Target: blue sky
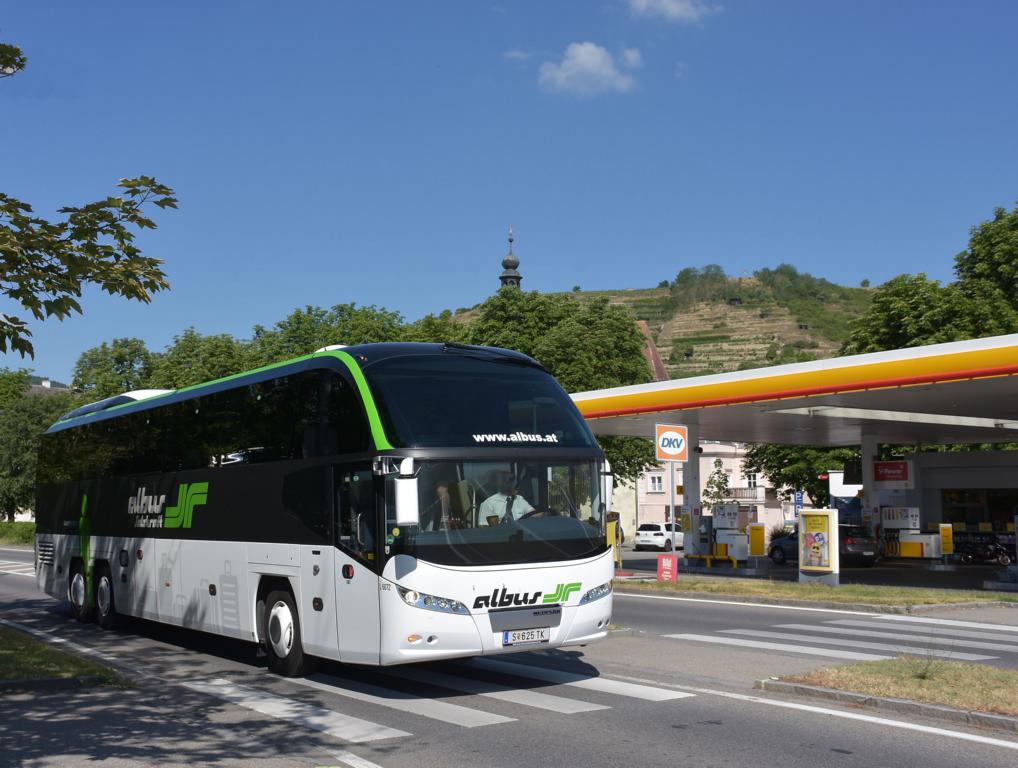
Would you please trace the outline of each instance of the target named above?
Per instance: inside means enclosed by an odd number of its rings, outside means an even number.
[[[117,337],[134,335],[160,351],[185,327],[247,338],[254,324],[271,325],[299,306],[354,302],[396,309],[410,319],[483,301],[497,286],[507,227],[513,224],[525,288],[545,291],[653,286],[686,267],[717,263],[736,276],[783,262],[848,286],[920,270],[945,281],[971,226],[1018,202],[1018,100],[1016,96],[1018,4],[1011,2],[857,2],[661,0],[594,0],[587,2],[293,2],[47,2],[7,4],[0,14],[0,40],[22,46],[30,61],[24,74],[0,81],[0,187],[44,213],[106,196],[120,177],[149,174],[177,189],[181,209],[156,213],[160,229],[139,239],[146,253],[162,258],[173,287],[146,306],[88,291],[84,317],[34,324],[36,360],[0,355],[0,363],[67,381],[81,351]]]

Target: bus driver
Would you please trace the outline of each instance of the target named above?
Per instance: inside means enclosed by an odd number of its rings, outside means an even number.
[[[527,513],[532,512],[535,508],[519,493],[515,479],[510,473],[498,473],[498,488],[497,492],[488,497],[480,506],[480,517],[492,524],[517,520]]]

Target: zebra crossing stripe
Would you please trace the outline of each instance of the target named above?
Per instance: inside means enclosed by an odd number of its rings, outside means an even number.
[[[999,657],[904,645],[870,642],[847,638],[841,639],[830,637],[821,637],[790,633],[773,632],[750,629],[721,630],[727,634],[766,638],[833,645],[839,645],[878,651],[888,651],[895,655],[902,655],[907,654],[925,656],[931,656],[966,661],[981,661],[993,659]]]
[[[914,633],[920,636],[926,636],[930,635],[960,637],[983,640],[1013,642],[1018,642],[1018,635],[1001,632],[993,632],[969,630],[958,628],[946,628],[929,625],[901,624],[889,625],[886,621],[866,620],[837,620],[825,622],[826,624],[874,628],[882,630],[894,629],[894,631]],[[1008,630],[1008,627],[997,627],[1001,630]]]
[[[788,629],[881,639],[902,640],[939,645],[1014,653],[1018,653],[1018,644],[1014,643],[1009,644],[978,641],[940,636],[928,636],[895,632],[888,632],[827,626],[795,624],[781,624],[776,627],[783,629]]]
[[[284,697],[272,695],[264,691],[235,684],[226,679],[215,679],[207,682],[191,681],[182,683],[185,687],[269,716],[319,731],[349,742],[361,743],[384,739],[410,736],[410,733],[398,730]]]
[[[291,678],[287,682],[366,702],[396,710],[469,728],[511,722],[516,719],[418,696],[414,694],[324,674],[316,674],[303,678]]]
[[[555,712],[562,714],[570,714],[607,709],[611,707],[524,689],[517,689],[486,682],[475,678],[454,676],[435,671],[421,669],[401,668],[398,673],[400,677],[440,687]]]
[[[695,694],[637,684],[606,678],[578,674],[520,663],[508,662],[491,659],[474,659],[468,662],[469,666],[499,673],[540,680],[557,684],[562,684],[609,694],[641,699],[651,701],[664,701],[691,697]]]
[[[950,627],[954,627],[1018,633],[1018,626],[1014,626],[979,622],[974,622],[923,617],[892,615],[873,617],[886,621],[921,624],[929,624]]]
[[[12,561],[0,560],[0,573],[4,573],[12,575],[26,576],[34,578],[35,574],[34,564],[21,561]]]
[[[671,639],[696,641],[711,644],[717,644],[801,654],[815,656],[864,661],[877,661],[893,658],[886,655],[879,655],[796,644],[752,640],[740,638],[693,634],[672,634],[663,636]]]

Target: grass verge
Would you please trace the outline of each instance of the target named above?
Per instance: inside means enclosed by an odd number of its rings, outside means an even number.
[[[818,686],[876,696],[905,699],[966,710],[1018,717],[1018,671],[942,659],[906,656],[890,660],[863,662],[841,667],[828,668],[789,677],[783,677],[782,681]]]
[[[35,535],[35,522],[0,522],[0,544],[12,545],[29,545],[33,544]]]
[[[1018,593],[1007,593],[971,590],[956,590],[846,584],[835,587],[822,584],[805,584],[754,579],[742,579],[706,576],[689,576],[679,573],[679,581],[672,583],[616,581],[615,586],[620,589],[662,592],[691,592],[723,596],[765,598],[791,602],[798,601],[817,601],[835,603],[848,603],[903,607],[955,603],[1005,602],[1018,603]]]
[[[121,685],[125,683],[114,670],[99,664],[59,650],[22,632],[0,626],[0,680],[30,680],[46,678],[65,678],[83,676],[99,677],[102,685]]]

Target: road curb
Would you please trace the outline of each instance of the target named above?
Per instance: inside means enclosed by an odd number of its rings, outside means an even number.
[[[7,693],[32,692],[47,692],[83,688],[90,688],[105,684],[103,678],[96,676],[76,676],[61,678],[45,678],[18,680],[0,680],[0,692]]]
[[[764,679],[754,682],[754,688],[768,692],[789,694],[806,697],[921,716],[958,723],[1018,733],[1018,718],[959,709],[940,705],[927,704],[911,700],[875,696],[771,679]]]
[[[928,611],[949,609],[956,610],[996,607],[1018,608],[1018,604],[1004,601],[993,601],[895,606],[827,601],[817,601],[720,594],[715,593],[674,590],[634,590],[626,591],[621,586],[614,589],[617,594],[642,595],[656,595],[715,600],[726,602],[815,608],[876,613],[919,615]],[[624,579],[619,581],[631,581],[654,582],[655,578],[643,578],[639,579]]]

